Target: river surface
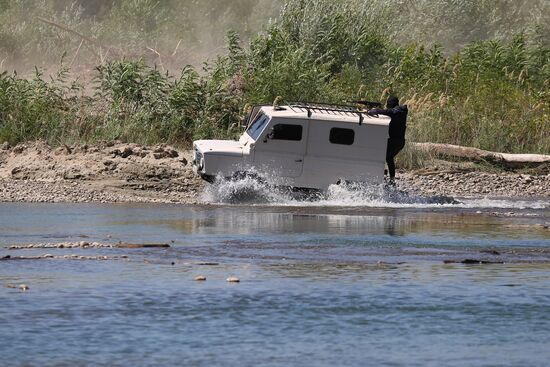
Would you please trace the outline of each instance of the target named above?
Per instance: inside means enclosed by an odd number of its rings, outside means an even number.
[[[0,366],[330,366],[546,366],[550,360],[550,208],[548,201],[474,201],[455,205],[360,205],[331,203],[264,205],[214,205],[194,206],[172,205],[22,204],[0,203],[0,256],[66,255],[127,255],[127,259],[98,261],[92,260],[49,259],[0,261]],[[109,243],[168,243],[170,248],[128,249],[42,249],[8,250],[10,244],[82,241]],[[30,289],[25,292],[4,285],[25,283]],[[473,265],[461,263],[465,259],[493,262]],[[239,277],[241,283],[226,283],[228,276]],[[203,283],[193,280],[198,274],[208,278]]]

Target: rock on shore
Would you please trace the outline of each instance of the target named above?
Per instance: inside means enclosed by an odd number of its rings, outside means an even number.
[[[53,148],[42,141],[12,146],[5,144],[0,145],[0,201],[9,202],[145,202],[198,204],[205,185],[191,169],[191,152],[163,145],[149,147],[136,144],[110,143],[101,143],[94,145],[76,145]],[[467,197],[550,197],[550,174],[529,175],[511,172],[491,172],[439,169],[433,167],[419,170],[398,172],[398,185],[400,189],[424,195],[443,195]]]

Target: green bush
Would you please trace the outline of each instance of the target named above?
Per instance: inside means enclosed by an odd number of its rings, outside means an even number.
[[[115,43],[111,49],[86,42],[86,52],[81,38],[34,19],[20,28],[0,27],[0,51],[29,55],[32,47],[52,58],[55,50],[79,47],[100,65],[94,71],[93,83],[86,83],[85,87],[69,82],[76,78],[68,74],[65,65],[53,79],[47,80],[39,70],[30,78],[4,72],[0,77],[0,139],[15,142],[43,138],[52,143],[114,139],[147,143],[187,144],[195,138],[236,138],[246,105],[257,103],[270,103],[279,96],[285,101],[304,100],[343,103],[357,98],[384,101],[389,93],[396,93],[410,108],[408,140],[450,143],[508,152],[550,153],[550,47],[548,43],[548,26],[539,20],[549,15],[548,7],[538,1],[532,4],[543,13],[531,24],[525,23],[524,30],[514,21],[515,36],[506,30],[507,37],[467,42],[455,51],[421,39],[417,43],[396,42],[405,39],[394,29],[403,22],[395,13],[395,7],[403,6],[399,0],[366,2],[358,0],[328,1],[287,0],[278,19],[267,24],[264,31],[245,43],[238,37],[246,31],[226,33],[226,49],[207,60],[201,70],[187,65],[175,72],[167,72],[167,63],[179,64],[172,36],[162,40],[178,19],[191,16],[191,2],[125,1],[106,1],[99,19],[90,17],[86,7],[55,7],[55,2],[41,2],[41,11],[102,43],[109,38]],[[431,11],[437,13],[447,5],[452,13],[469,19],[484,11],[487,2],[439,0]],[[0,3],[0,17],[18,19],[25,8],[23,1]],[[478,33],[493,36],[498,33],[493,27],[501,27],[498,9],[484,16],[488,23]],[[224,16],[219,10],[229,5],[211,8],[203,2],[198,7],[216,19]],[[28,48],[18,48],[19,40],[28,39],[35,30],[42,37],[39,43],[27,42]],[[251,11],[247,0],[238,0],[233,6]],[[190,22],[181,25],[182,31],[190,37]],[[174,14],[174,9],[185,10],[185,14]],[[127,32],[119,28],[128,21]],[[99,60],[94,53],[101,53]]]

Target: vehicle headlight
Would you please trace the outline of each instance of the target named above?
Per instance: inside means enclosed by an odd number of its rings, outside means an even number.
[[[196,148],[193,153],[193,164],[198,165],[200,162],[202,158],[202,155]]]
[[[193,153],[193,164],[199,171],[203,169],[204,167],[204,161],[203,154],[197,149],[195,149]]]

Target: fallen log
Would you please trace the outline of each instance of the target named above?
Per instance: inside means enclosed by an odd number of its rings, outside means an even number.
[[[121,248],[168,248],[171,246],[167,244],[141,244],[123,243],[119,243],[114,247]]]
[[[438,156],[465,159],[478,162],[486,162],[510,168],[533,167],[550,164],[550,155],[536,154],[513,154],[488,151],[476,148],[448,144],[434,143],[410,143],[416,148],[422,151]]]

